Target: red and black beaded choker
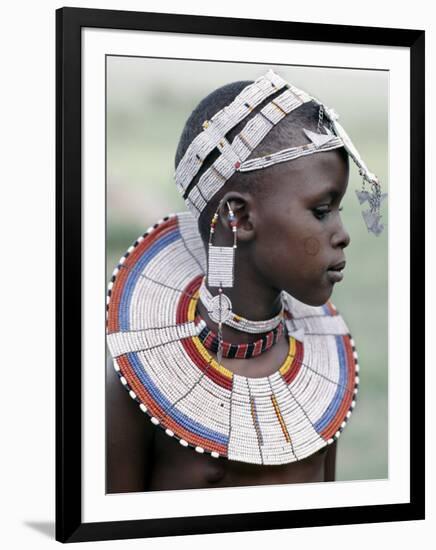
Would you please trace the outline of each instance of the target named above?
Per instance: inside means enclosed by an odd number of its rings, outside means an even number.
[[[226,341],[222,341],[222,356],[227,358],[246,359],[258,356],[272,347],[280,338],[284,330],[284,323],[282,320],[277,327],[265,334],[260,338],[255,341],[250,343],[234,344]],[[195,320],[198,333],[198,337],[204,346],[210,351],[218,353],[219,340],[218,335],[208,327],[205,320],[197,313]]]

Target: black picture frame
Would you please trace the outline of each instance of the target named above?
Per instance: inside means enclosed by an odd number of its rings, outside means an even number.
[[[271,529],[424,519],[424,469],[424,356],[423,333],[425,293],[424,288],[424,147],[425,127],[424,118],[425,78],[424,74],[425,32],[420,30],[349,26],[260,20],[73,8],[62,8],[56,12],[56,315],[56,540],[70,542],[242,531]],[[82,153],[81,130],[82,111],[81,98],[81,31],[83,27],[245,37],[403,47],[410,49],[410,163],[411,171],[410,186],[411,246],[410,291],[411,308],[410,345],[413,355],[410,359],[410,501],[406,503],[349,507],[234,514],[213,516],[178,517],[90,523],[82,523],[82,455],[81,425],[82,417],[80,364],[82,349],[80,328],[82,320],[82,194],[81,179]]]

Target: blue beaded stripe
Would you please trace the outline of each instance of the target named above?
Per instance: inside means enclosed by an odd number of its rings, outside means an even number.
[[[163,237],[157,240],[151,247],[146,249],[143,255],[142,255],[131,269],[125,283],[120,300],[119,309],[119,331],[126,331],[130,330],[130,305],[133,293],[138,280],[146,265],[163,249],[172,243],[182,238],[178,227],[176,225],[173,230]]]
[[[323,312],[324,312],[326,316],[332,316],[332,314],[328,306],[326,305],[328,304],[326,304],[322,306]]]
[[[185,414],[177,409],[162,393],[153,382],[150,377],[146,372],[136,352],[131,352],[126,355],[136,375],[144,387],[154,400],[164,411],[168,411],[171,418],[186,429],[199,436],[221,444],[227,446],[229,438],[227,434],[222,434],[210,429],[196,421],[190,418]]]
[[[332,400],[323,415],[314,425],[315,428],[318,433],[322,432],[325,428],[332,420],[336,414],[344,398],[347,382],[347,362],[343,336],[337,335],[335,337],[339,362],[339,379],[337,388],[334,396]]]

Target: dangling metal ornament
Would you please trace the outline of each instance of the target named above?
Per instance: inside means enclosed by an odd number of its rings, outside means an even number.
[[[211,308],[208,310],[208,314],[212,321],[216,323],[223,323],[231,317],[232,313],[232,306],[230,298],[226,295],[221,292],[219,294],[213,297],[210,304]]]
[[[332,134],[322,134],[313,132],[304,128],[303,131],[306,135],[317,148],[320,147],[333,140],[336,137]]]
[[[367,191],[362,191],[356,190],[356,194],[358,198],[360,204],[362,204],[369,199],[369,192]]]
[[[362,186],[362,190],[356,190],[356,194],[360,204],[368,202],[370,208],[361,212],[368,231],[376,235],[376,236],[380,235],[384,228],[384,226],[381,222],[380,206],[383,200],[387,197],[387,193],[381,193],[380,186],[376,177],[372,174],[368,174],[368,176],[364,175]],[[368,181],[371,185],[371,190],[369,191],[365,189],[365,182]]]

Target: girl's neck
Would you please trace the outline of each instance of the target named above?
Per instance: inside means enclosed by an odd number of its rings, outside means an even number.
[[[249,279],[241,277],[239,272],[239,276],[235,278],[235,285],[231,288],[223,288],[224,294],[228,296],[232,303],[232,312],[251,321],[259,321],[273,318],[281,311],[282,307],[281,292],[273,289],[262,284],[253,277]],[[259,334],[251,334],[239,331],[223,323],[223,338],[232,343],[248,343],[254,341],[259,338]],[[218,327],[208,316],[206,308],[199,299],[197,307],[197,311],[206,322],[209,328],[216,332]],[[214,287],[208,287],[206,279],[206,286],[210,293],[214,296],[218,294],[218,289]]]

